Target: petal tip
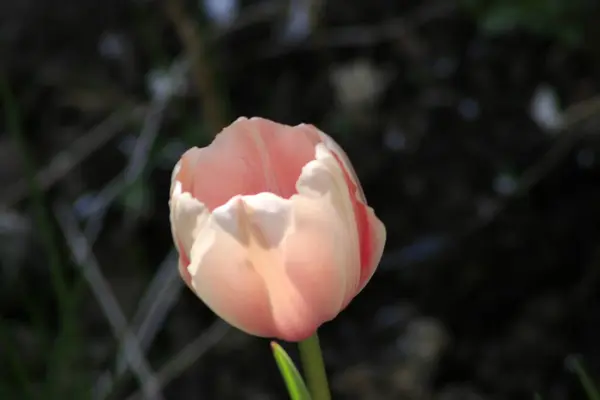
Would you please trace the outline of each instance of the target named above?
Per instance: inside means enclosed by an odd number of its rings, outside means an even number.
[[[171,197],[172,198],[180,196],[183,193],[182,184],[179,180],[175,180],[172,184]]]

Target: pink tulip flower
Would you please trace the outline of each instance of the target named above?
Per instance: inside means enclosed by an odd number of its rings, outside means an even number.
[[[320,325],[336,317],[363,288],[370,279],[380,261],[386,237],[385,227],[367,204],[362,189],[348,158],[332,138],[311,125],[288,126],[260,118],[239,118],[219,134],[210,145],[204,148],[192,148],[183,155],[173,171],[170,203],[170,215],[173,237],[179,252],[179,270],[186,284],[212,310],[230,324],[252,335],[295,341],[303,340],[314,334]]]

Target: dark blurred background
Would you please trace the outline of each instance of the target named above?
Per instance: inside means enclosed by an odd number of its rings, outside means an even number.
[[[167,203],[171,169],[187,147],[208,144],[215,134],[238,116],[263,116],[286,124],[313,123],[334,137],[349,152],[370,203],[387,226],[389,241],[379,270],[362,294],[337,319],[321,328],[321,338],[335,399],[428,399],[437,400],[538,399],[588,399],[581,378],[584,370],[595,383],[600,379],[600,118],[600,3],[590,0],[198,0],[7,0],[0,2],[0,67],[2,114],[0,118],[0,399],[284,399],[287,395],[266,342],[228,328],[180,284],[170,234]]]

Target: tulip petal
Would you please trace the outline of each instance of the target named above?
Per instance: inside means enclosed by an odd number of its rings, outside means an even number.
[[[189,245],[189,234],[193,236],[188,269],[193,289],[207,305],[231,324],[251,334],[293,341],[301,340],[311,335],[322,323],[335,317],[355,292],[359,282],[360,260],[353,220],[346,215],[352,212],[343,175],[336,161],[326,147],[321,144],[317,146],[317,159],[304,166],[297,187],[299,193],[286,200],[269,192],[246,196],[236,196],[211,214],[187,193],[180,194],[175,189],[172,204],[173,222],[176,226],[177,235],[184,247]],[[191,230],[189,221],[196,221],[197,226]]]
[[[316,132],[300,132],[291,127],[260,118],[240,118],[218,134],[211,145],[202,149],[192,148],[182,156],[177,174],[184,188],[184,192],[190,192],[195,198],[200,199],[211,210],[224,204],[235,195],[252,195],[264,192],[273,192],[284,198],[289,198],[296,193],[295,185],[303,166],[314,158],[314,147],[321,140]]]
[[[344,173],[344,177],[352,204],[358,232],[361,262],[361,272],[359,289],[356,294],[362,290],[370,280],[378,265],[382,256],[386,239],[386,231],[385,227],[375,214],[373,209],[367,205],[366,199],[362,188],[352,165],[346,154],[336,142],[329,136],[312,125],[303,124],[299,126],[305,129],[317,131],[322,141],[327,148],[333,155]]]

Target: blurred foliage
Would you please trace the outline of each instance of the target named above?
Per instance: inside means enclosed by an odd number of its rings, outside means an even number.
[[[76,278],[69,281],[67,274],[67,263],[62,256],[57,234],[51,219],[51,215],[46,205],[46,197],[35,175],[37,167],[23,132],[20,108],[16,101],[8,80],[0,75],[0,100],[5,116],[6,130],[18,145],[21,156],[24,160],[25,173],[31,195],[31,211],[37,226],[45,252],[44,257],[48,265],[49,275],[49,285],[53,288],[56,311],[50,311],[48,305],[34,304],[31,298],[23,297],[26,318],[36,329],[28,333],[19,322],[10,323],[3,320],[0,331],[0,340],[7,354],[10,378],[0,383],[0,398],[23,398],[23,393],[29,398],[37,398],[40,392],[49,398],[57,398],[75,396],[79,399],[83,399],[89,390],[88,372],[74,367],[81,362],[81,351],[84,345],[82,338],[78,314],[83,291],[82,280]],[[37,379],[30,374],[32,353],[40,352],[46,356],[45,379]],[[18,350],[17,344],[21,335],[27,336],[28,343],[31,348],[24,352]],[[47,315],[57,315],[56,321],[50,322]],[[5,331],[5,327],[12,328]]]
[[[588,400],[600,400],[600,392],[592,378],[591,378],[583,365],[583,362],[576,356],[569,356],[566,361],[567,367],[573,371],[578,377],[587,396]]]
[[[569,46],[579,46],[584,38],[584,27],[582,23],[589,4],[588,0],[462,0],[463,4],[476,19],[480,28],[489,35],[500,35],[516,29],[522,29],[534,34],[543,35],[560,41]]]

